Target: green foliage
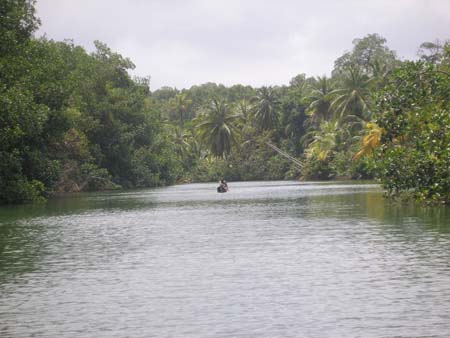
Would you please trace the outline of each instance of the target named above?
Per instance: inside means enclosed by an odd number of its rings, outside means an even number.
[[[289,172],[291,163],[282,157],[270,148],[268,147],[267,143],[271,140],[272,136],[270,132],[266,132],[258,134],[252,134],[249,140],[240,146],[231,156],[229,162],[233,170],[227,175],[235,180],[280,180],[285,179]]]
[[[212,156],[225,158],[231,151],[232,142],[235,140],[234,135],[237,121],[242,117],[240,115],[234,114],[229,104],[225,100],[213,99],[204,114],[204,115],[200,117],[200,120],[196,127],[202,140],[207,144]]]
[[[362,156],[360,143],[366,132],[363,128],[367,123],[373,119],[373,94],[386,82],[386,75],[399,64],[393,51],[389,50],[386,44],[386,40],[377,34],[371,34],[361,39],[354,39],[352,51],[346,53],[335,61],[335,65],[330,82],[334,90],[329,90],[328,81],[320,78],[313,87],[310,97],[312,101],[308,109],[309,120],[307,122],[309,130],[302,139],[305,149],[305,167],[302,174],[304,178],[317,178],[321,179],[340,178],[373,178],[374,169],[370,158],[359,158],[355,157],[356,152]]]
[[[56,192],[63,192],[157,186],[183,181],[215,181],[222,177],[232,180],[265,180],[303,177],[307,179],[356,178],[370,178],[376,172],[390,193],[411,191],[420,199],[449,202],[450,140],[449,84],[450,48],[448,44],[428,43],[421,44],[421,57],[428,63],[406,63],[391,76],[386,77],[399,64],[394,53],[387,48],[385,39],[375,34],[354,40],[354,49],[336,60],[332,77],[307,78],[303,73],[295,76],[287,86],[254,88],[240,85],[226,87],[220,84],[208,83],[182,90],[166,87],[150,93],[149,79],[132,79],[128,72],[135,64],[100,42],[95,41],[96,51],[91,54],[69,41],[57,42],[33,38],[32,34],[39,25],[32,0],[3,0],[0,7],[0,203],[34,202]],[[273,144],[305,163],[302,172],[267,145]],[[377,126],[369,132],[362,127]]]
[[[181,127],[187,119],[193,118],[190,108],[192,104],[192,100],[187,97],[186,93],[180,93],[170,99],[169,104],[169,110],[168,114],[170,119],[174,121],[178,120]]]
[[[151,100],[147,80],[132,80],[127,72],[134,67],[131,61],[114,52],[103,43],[95,41],[96,51],[90,55],[70,42],[55,42],[44,39],[33,39],[32,34],[39,22],[34,16],[34,1],[5,1],[0,3],[0,71],[1,76],[0,93],[0,152],[2,160],[0,167],[0,203],[12,203],[39,200],[44,196],[56,192],[108,189],[120,186],[127,187],[150,186],[173,183],[180,176],[180,170],[166,132],[163,128],[159,106]]]
[[[370,109],[369,94],[372,88],[371,84],[374,79],[366,75],[358,68],[350,67],[342,75],[342,87],[331,92],[330,95],[334,97],[331,103],[330,108],[334,110],[336,116],[342,118],[348,115],[356,116],[368,120],[370,117]]]
[[[305,76],[297,76],[295,80],[291,80],[292,85],[287,88],[282,88],[280,92],[280,103],[281,117],[278,135],[279,139],[283,138],[285,140],[279,140],[284,146],[288,152],[295,156],[300,156],[303,151],[302,143],[300,141],[306,131],[306,127],[305,126],[307,118],[306,111],[308,105],[307,102],[309,92]]]
[[[314,82],[312,86],[312,90],[309,96],[311,102],[307,110],[307,115],[310,116],[313,123],[319,123],[324,120],[330,119],[332,116],[331,104],[332,102],[334,86],[331,80],[325,76],[323,77],[318,77]]]
[[[305,150],[305,163],[302,174],[304,179],[330,179],[337,175],[332,169],[331,162],[336,155],[339,137],[342,132],[341,126],[337,120],[331,120],[329,121],[322,121],[318,130],[314,130],[309,133],[311,140]]]
[[[22,165],[19,150],[14,150],[11,152],[0,152],[2,160],[0,163],[0,204],[6,203],[27,202],[39,202],[43,200],[42,196],[45,188],[43,183],[34,179],[29,179],[22,174]]]
[[[390,194],[398,194],[404,192],[411,192],[420,199],[446,202],[450,202],[450,111],[450,75],[433,65],[420,62],[408,62],[393,73],[390,83],[381,91],[378,97],[378,107],[381,115],[377,123],[385,130],[378,153],[378,159],[376,167],[380,179]]]
[[[347,52],[336,60],[333,72],[333,76],[339,76],[350,68],[357,68],[366,75],[371,76],[376,76],[394,69],[398,63],[395,52],[390,50],[386,45],[386,39],[376,34],[370,34],[361,39],[357,39],[353,40],[353,48],[351,52]]]
[[[257,95],[253,98],[255,105],[255,118],[257,126],[260,130],[266,130],[275,128],[278,124],[279,118],[279,105],[280,103],[278,95],[274,89],[270,87],[262,87],[257,91]]]
[[[34,0],[2,0],[0,3],[0,57],[3,57],[7,55],[15,55],[28,41],[32,34],[38,27],[40,22],[35,16]]]
[[[80,178],[76,181],[80,181],[83,183],[79,190],[88,191],[95,191],[100,190],[115,189],[121,187],[111,182],[111,176],[107,170],[107,169],[98,167],[94,164],[90,163],[83,163],[80,168]]]
[[[226,160],[219,158],[205,158],[197,162],[199,163],[190,171],[189,176],[189,181],[200,182],[205,182],[218,181],[221,177],[225,177],[229,180],[233,180],[233,177],[228,169],[230,164]]]

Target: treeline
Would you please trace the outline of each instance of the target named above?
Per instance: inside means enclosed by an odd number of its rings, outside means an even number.
[[[287,86],[254,88],[237,85],[228,88],[212,83],[181,90],[163,88],[152,93],[152,97],[160,103],[162,115],[168,120],[185,177],[192,181],[214,180],[221,176],[234,180],[295,179],[315,180],[344,179],[380,179],[389,194],[396,195],[405,192],[421,200],[441,202],[448,202],[450,198],[450,47],[449,43],[423,43],[419,49],[420,62],[400,61],[395,52],[389,49],[384,38],[375,33],[353,41],[353,49],[337,59],[331,77],[307,77],[304,73],[294,77]],[[270,145],[274,145],[303,162],[302,167],[278,154]]]
[[[56,192],[91,190],[155,186],[174,183],[180,171],[159,111],[152,101],[147,79],[132,80],[126,71],[134,67],[131,61],[113,52],[104,44],[95,42],[96,50],[92,55],[70,42],[57,42],[31,38],[39,23],[35,16],[33,1],[19,1],[5,0],[0,3],[0,72],[1,76],[0,95],[0,203],[33,201]]]
[[[450,47],[448,43],[425,43],[420,46],[420,62],[403,62],[387,47],[385,39],[375,34],[354,41],[353,49],[337,59],[331,77],[308,77],[304,74],[296,75],[287,86],[254,88],[240,85],[230,87],[209,83],[181,90],[167,87],[151,92],[148,79],[132,79],[127,71],[134,67],[131,61],[112,51],[104,44],[95,42],[96,51],[91,54],[69,41],[57,42],[33,38],[33,34],[39,23],[34,12],[34,2],[27,0],[0,2],[0,158],[0,203],[33,201],[57,192],[158,186],[178,182],[209,181],[224,177],[229,180],[379,178],[390,194],[408,192],[420,199],[446,202],[450,201]],[[301,167],[277,153],[271,144],[303,162]]]

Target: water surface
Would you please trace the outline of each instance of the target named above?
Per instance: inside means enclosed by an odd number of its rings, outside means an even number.
[[[379,187],[370,184],[275,182],[230,183],[230,192],[221,195],[215,192],[215,184],[194,184],[142,191],[83,194],[52,200],[45,205],[0,207],[0,336],[11,337],[344,337],[448,337],[450,333],[450,211],[448,207],[422,207],[394,204],[384,199]]]

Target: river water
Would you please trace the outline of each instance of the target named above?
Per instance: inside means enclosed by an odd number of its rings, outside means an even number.
[[[73,195],[52,200],[45,205],[0,207],[0,337],[249,337],[450,337],[450,209],[446,207],[424,207],[396,204],[384,199],[378,186],[369,184],[277,182],[243,182],[230,184],[230,191],[224,195],[215,192],[216,184],[191,184],[148,190]]]

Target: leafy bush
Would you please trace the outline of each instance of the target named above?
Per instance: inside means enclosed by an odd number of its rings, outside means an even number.
[[[414,63],[410,62],[394,72],[391,78],[391,82],[382,90],[378,98],[378,107],[381,112],[380,117],[377,122],[385,131],[382,138],[375,166],[379,177],[389,193],[394,195],[404,192],[410,192],[421,200],[428,200],[450,203],[450,75],[445,72],[441,72],[436,66],[420,62]]]

